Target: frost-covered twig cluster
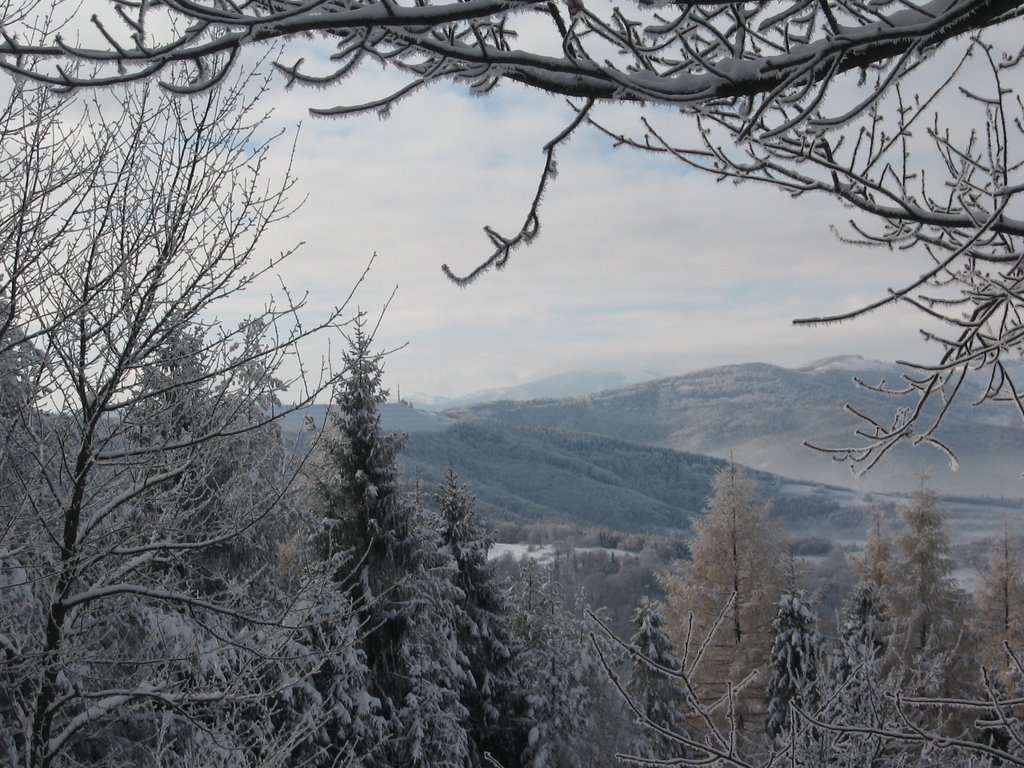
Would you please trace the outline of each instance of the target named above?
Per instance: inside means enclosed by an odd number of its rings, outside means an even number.
[[[324,654],[343,654],[355,640],[348,601],[328,593],[316,567],[290,581],[275,565],[277,545],[290,536],[287,491],[301,467],[282,442],[278,420],[296,406],[282,407],[277,396],[290,384],[305,404],[334,384],[335,374],[323,366],[302,367],[303,340],[346,323],[344,306],[328,311],[318,322],[299,323],[303,302],[286,299],[227,324],[216,317],[280,259],[258,264],[254,250],[269,225],[288,214],[288,177],[277,188],[262,177],[269,150],[255,112],[260,90],[247,87],[244,81],[192,102],[167,100],[150,87],[116,93],[116,103],[65,103],[34,86],[17,87],[0,113],[3,135],[0,207],[3,273],[0,285],[0,566],[0,761],[30,766],[100,763],[280,764],[322,727],[322,715],[303,686]],[[325,620],[339,627],[316,652],[308,642],[314,626]]]

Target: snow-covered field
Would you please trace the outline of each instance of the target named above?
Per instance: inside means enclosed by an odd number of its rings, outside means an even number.
[[[488,553],[489,560],[496,560],[508,558],[518,562],[528,558],[541,563],[546,563],[555,560],[556,548],[552,545],[537,545],[495,542]],[[621,557],[631,554],[625,550],[596,547],[578,547],[574,550],[580,554],[588,554],[603,553],[609,556]]]

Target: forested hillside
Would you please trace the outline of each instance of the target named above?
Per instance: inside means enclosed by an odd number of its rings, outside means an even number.
[[[977,409],[969,407],[969,397],[960,398],[943,423],[938,435],[958,454],[959,468],[952,472],[947,456],[934,449],[897,446],[884,463],[861,478],[854,478],[846,466],[804,446],[805,441],[827,449],[856,445],[854,431],[860,423],[843,409],[847,403],[863,413],[880,414],[894,408],[894,400],[859,388],[852,383],[855,375],[870,384],[899,383],[897,367],[856,358],[840,358],[794,370],[760,363],[719,367],[582,397],[521,402],[503,401],[460,407],[445,414],[460,420],[490,420],[517,426],[546,427],[596,434],[623,440],[728,458],[754,468],[806,481],[845,485],[862,490],[912,490],[920,472],[926,468],[936,489],[952,494],[1024,496],[1019,456],[1024,455],[1024,436],[1018,428],[1002,424],[1008,413],[993,406]]]
[[[498,423],[465,421],[443,431],[411,434],[402,460],[409,473],[418,472],[433,483],[449,464],[458,467],[462,477],[471,484],[488,515],[530,521],[561,521],[625,531],[686,531],[690,519],[698,513],[711,488],[711,480],[725,462],[709,457],[638,445],[595,435],[552,429],[517,427]]]

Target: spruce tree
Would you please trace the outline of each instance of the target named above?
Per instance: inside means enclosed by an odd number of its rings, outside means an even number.
[[[459,644],[458,623],[463,592],[456,586],[457,564],[442,542],[441,520],[433,510],[426,509],[418,480],[406,500],[412,545],[406,574],[394,590],[394,598],[404,616],[404,633],[399,650],[400,675],[404,684],[401,706],[394,714],[396,737],[391,744],[389,764],[421,768],[475,768],[467,725],[469,714],[459,696],[471,678],[470,663]]]
[[[819,701],[818,674],[821,641],[816,629],[816,619],[802,592],[784,594],[779,603],[778,613],[772,624],[775,634],[769,662],[770,674],[767,694],[768,706],[767,735],[776,740],[785,734],[790,724],[792,704],[812,711]]]
[[[454,561],[454,584],[459,589],[454,618],[459,647],[468,662],[468,673],[461,687],[461,702],[468,712],[468,723],[474,764],[480,764],[485,753],[491,754],[502,764],[511,764],[516,754],[516,743],[522,741],[513,714],[517,705],[513,677],[513,643],[510,633],[511,608],[505,594],[495,580],[494,569],[487,557],[490,542],[477,520],[473,498],[459,480],[454,468],[449,467],[434,497],[440,511],[440,539],[444,550]]]
[[[538,566],[529,559],[522,569],[513,591],[514,631],[520,647],[516,657],[517,686],[522,693],[523,710],[519,715],[527,735],[518,763],[526,768],[569,768],[579,764],[580,743],[590,714],[589,681],[595,672],[593,659],[579,641],[586,634],[579,628],[577,620],[563,608],[562,595],[550,569]]]
[[[634,750],[638,757],[667,759],[683,756],[684,751],[678,743],[657,733],[650,726],[677,734],[682,727],[682,713],[685,697],[668,671],[675,671],[681,668],[673,644],[663,627],[665,622],[657,602],[643,597],[633,616],[633,624],[636,630],[629,643],[630,655],[632,664],[626,688],[633,702],[643,713],[647,727],[642,729],[634,740]]]
[[[360,637],[359,658],[348,657],[348,661],[366,662],[367,695],[356,700],[356,711],[394,726],[409,689],[402,646],[407,634],[408,604],[403,604],[397,590],[414,569],[415,557],[409,510],[400,491],[397,461],[405,437],[381,431],[379,407],[388,394],[383,388],[381,357],[371,351],[362,316],[356,319],[344,358],[345,374],[336,388],[328,427],[323,435],[318,462],[311,480],[313,502],[322,524],[315,543],[321,562],[331,564],[333,581],[346,593],[354,608]],[[360,744],[360,751],[371,754],[370,762],[388,761],[389,737],[365,723],[347,726],[351,731],[374,737],[385,744]],[[352,670],[324,668],[318,680],[322,694],[342,691],[332,676],[346,680]]]

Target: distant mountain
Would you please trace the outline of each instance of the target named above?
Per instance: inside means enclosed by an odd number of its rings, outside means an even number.
[[[863,479],[854,478],[847,467],[803,446],[803,440],[824,447],[846,447],[860,444],[853,431],[863,425],[842,407],[846,404],[881,419],[890,419],[896,408],[911,404],[912,400],[879,395],[853,385],[854,375],[871,384],[899,384],[897,366],[851,356],[829,358],[795,370],[761,363],[718,367],[581,397],[520,402],[504,401],[456,408],[444,414],[462,422],[483,420],[521,427],[543,427],[600,435],[620,440],[727,458],[758,469],[806,481],[843,485],[860,490],[906,490],[918,485],[922,470],[928,471],[930,484],[943,493],[1021,497],[1024,493],[1024,427],[1004,425],[1005,413],[992,406],[970,408],[970,392],[950,411],[938,435],[958,453],[960,471],[952,472],[946,458],[935,449],[900,446]]]
[[[410,433],[441,431],[456,423],[452,418],[433,412],[417,409],[406,403],[380,403],[381,425],[383,430]],[[290,413],[279,421],[283,431],[297,434],[303,427],[305,421],[309,421],[318,428],[325,423],[329,407],[324,404],[313,404],[301,410]]]
[[[468,404],[491,402],[499,400],[526,401],[541,398],[556,398],[580,396],[623,387],[632,384],[659,378],[659,374],[648,372],[636,372],[628,374],[619,372],[574,371],[547,377],[521,384],[507,387],[488,389],[456,397],[445,397],[416,393],[406,395],[403,399],[421,409],[437,411]]]

